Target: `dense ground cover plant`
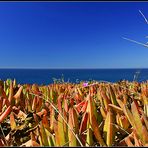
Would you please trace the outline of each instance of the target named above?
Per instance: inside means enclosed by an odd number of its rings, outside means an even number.
[[[135,81],[131,82],[124,80],[116,83],[102,82],[97,82],[63,83],[55,83],[48,85],[44,85],[40,86],[36,84],[31,85],[29,84],[17,84],[15,80],[7,80],[5,81],[0,81],[0,146],[147,146],[148,144],[148,82],[139,83]]]

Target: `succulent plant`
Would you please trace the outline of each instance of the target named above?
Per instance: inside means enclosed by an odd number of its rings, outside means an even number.
[[[84,86],[85,82],[75,83],[58,83],[40,86],[36,84],[31,85],[27,84],[21,85],[9,79],[5,81],[1,81],[0,88],[0,146],[147,146],[148,144],[148,82],[137,83],[136,81],[130,82],[124,80],[119,83],[96,82],[92,83],[88,83]]]

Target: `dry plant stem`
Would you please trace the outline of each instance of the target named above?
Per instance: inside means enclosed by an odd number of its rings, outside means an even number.
[[[66,121],[61,114],[57,109],[49,100],[45,100],[44,98],[45,97],[47,96],[43,95],[44,97],[41,97],[41,96],[31,93],[29,93],[39,97],[43,99],[49,103],[50,103],[53,108],[54,108],[57,113],[59,113],[59,114],[68,127],[76,138],[81,146],[82,148],[83,146],[83,145],[77,135],[78,134],[75,134],[69,125]]]
[[[124,39],[135,43],[143,46],[148,48],[148,45],[145,44],[134,40],[128,38],[122,37]]]
[[[63,145],[61,146],[63,147],[67,145],[67,144],[71,142],[69,141],[67,142]]]
[[[105,82],[109,84],[113,84],[111,83],[113,82],[105,81],[101,80],[103,81],[99,81],[97,82],[83,87],[79,87],[79,88],[83,88],[96,85],[99,84],[98,82]],[[130,90],[129,89],[123,86],[119,86],[122,88],[126,90]],[[132,91],[129,92],[134,93]],[[117,85],[116,83],[115,85]]]
[[[89,85],[81,87],[78,88],[83,88],[96,85],[99,84],[98,82],[105,82],[111,84],[111,82],[107,81],[105,81],[101,80],[97,82]]]
[[[125,130],[120,126],[116,124],[112,123],[111,124],[113,125],[118,128],[119,128],[127,134],[130,135],[130,133]]]
[[[148,24],[148,21],[142,12],[139,10],[140,13],[144,19],[147,24]]]
[[[1,125],[0,123],[0,127],[4,138],[5,142],[7,145],[8,147],[7,139],[6,141],[5,135],[1,126]]]
[[[123,37],[123,39],[133,42],[148,48],[148,45],[144,44],[140,42],[138,42],[134,40],[133,40]],[[147,19],[141,11],[140,9],[139,11],[140,13],[144,19],[147,24],[148,24],[148,20]]]

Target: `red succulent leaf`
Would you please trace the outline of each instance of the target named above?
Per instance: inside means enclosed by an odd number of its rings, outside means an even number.
[[[4,119],[10,114],[11,110],[11,106],[9,106],[2,114],[0,117],[0,123],[3,122]]]

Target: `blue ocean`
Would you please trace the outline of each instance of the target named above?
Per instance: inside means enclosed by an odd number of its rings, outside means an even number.
[[[46,85],[50,84],[54,82],[53,80],[58,79],[64,78],[64,81],[67,82],[78,83],[81,81],[87,81],[91,80],[102,81],[116,82],[124,79],[126,80],[133,81],[134,79],[140,82],[145,81],[148,79],[148,69],[0,69],[0,78],[1,80],[12,79],[16,79],[17,83],[24,84],[28,83],[31,84],[35,83],[41,85]]]

